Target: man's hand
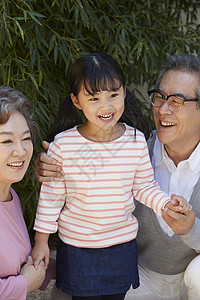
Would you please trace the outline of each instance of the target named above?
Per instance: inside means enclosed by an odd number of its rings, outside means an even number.
[[[193,210],[191,211],[186,212],[183,214],[179,212],[176,212],[170,209],[171,208],[167,208],[162,212],[162,216],[164,220],[170,227],[174,232],[174,233],[179,235],[183,235],[187,233],[191,230],[195,223],[195,214]]]
[[[47,182],[51,180],[56,177],[57,178],[59,178],[63,176],[62,172],[62,168],[58,165],[56,160],[50,157],[44,152],[43,152],[39,154],[38,155],[38,156],[34,164],[35,164],[35,178],[40,182]],[[49,144],[48,142],[44,141],[43,140],[42,145],[45,150],[48,150]]]

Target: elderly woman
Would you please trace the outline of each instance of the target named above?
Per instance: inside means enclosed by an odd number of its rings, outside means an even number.
[[[33,141],[36,125],[31,116],[31,105],[27,98],[21,93],[7,86],[0,86],[0,239],[1,243],[0,252],[0,300],[25,300],[27,293],[40,287],[45,277],[45,269],[43,261],[37,270],[34,268],[32,260],[30,256],[31,248],[29,237],[22,213],[20,202],[18,196],[11,186],[13,183],[18,182],[23,178],[28,167],[33,153]]]

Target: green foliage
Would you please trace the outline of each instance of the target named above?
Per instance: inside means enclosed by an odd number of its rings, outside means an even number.
[[[68,72],[70,64],[78,55],[93,51],[101,51],[113,55],[119,62],[124,69],[127,79],[127,86],[133,83],[142,85],[146,82],[149,86],[153,85],[161,62],[170,54],[187,52],[200,54],[200,29],[198,23],[198,5],[196,0],[142,0],[138,1],[130,0],[30,0],[0,0],[0,85],[9,85],[21,91],[31,99],[36,119],[41,130],[38,141],[35,147],[35,153],[34,160],[38,151],[41,151],[41,141],[45,136],[58,108],[59,103],[69,91],[68,80]],[[25,215],[29,228],[31,228],[38,199],[39,186],[34,177],[34,166],[32,162],[23,182],[15,186],[21,198]],[[147,107],[143,105],[144,111]]]

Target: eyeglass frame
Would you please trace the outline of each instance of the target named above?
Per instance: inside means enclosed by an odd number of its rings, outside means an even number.
[[[160,106],[156,106],[153,102],[152,100],[151,103],[154,107],[160,108],[165,102],[166,100],[168,105],[168,102],[169,104],[168,99],[172,96],[179,97],[179,98],[183,100],[183,101],[180,106],[179,106],[177,111],[179,111],[182,106],[184,103],[185,102],[199,102],[199,99],[197,98],[190,99],[184,98],[184,96],[179,94],[175,94],[167,95],[167,96],[163,94],[162,95],[162,91],[155,89],[153,89],[148,91],[148,96],[150,97],[152,93],[159,93],[162,97],[163,102]],[[170,107],[169,105],[169,109],[173,111],[175,111]]]

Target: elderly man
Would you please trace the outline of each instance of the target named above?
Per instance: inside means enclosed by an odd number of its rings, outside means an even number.
[[[149,149],[156,180],[164,191],[168,194],[176,194],[184,196],[193,206],[193,210],[185,215],[169,210],[163,213],[163,218],[156,216],[153,211],[136,201],[136,209],[133,213],[137,216],[139,223],[139,231],[137,239],[139,259],[140,287],[127,293],[126,300],[153,300],[157,299],[172,300],[181,300],[185,299],[194,300],[200,299],[200,288],[199,284],[200,264],[200,224],[200,121],[200,58],[192,55],[173,55],[163,65],[154,89],[149,92],[152,103],[153,114],[157,131],[153,133],[149,143]],[[39,158],[46,163],[53,162],[44,155]],[[51,165],[49,170],[56,171],[55,166]],[[39,160],[36,162],[36,174],[38,168]],[[41,176],[37,175],[40,181],[44,180]],[[48,176],[54,174],[47,172]],[[58,298],[62,300],[71,298]]]
[[[155,215],[153,211],[137,202],[137,207],[134,213],[138,218],[139,224],[139,231],[137,239],[139,256],[140,274],[141,286],[135,291],[130,291],[126,299],[139,299],[143,300],[148,299],[174,299],[190,299],[194,300],[200,299],[200,286],[199,281],[200,275],[200,256],[198,256],[200,249],[200,142],[200,58],[189,55],[176,55],[170,57],[163,65],[154,89],[148,92],[151,97],[154,120],[157,131],[153,135],[149,141],[149,149],[156,180],[164,191],[169,194],[175,193],[183,196],[193,205],[193,211],[185,215],[177,214],[170,211],[163,213],[163,219]]]

